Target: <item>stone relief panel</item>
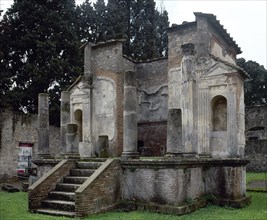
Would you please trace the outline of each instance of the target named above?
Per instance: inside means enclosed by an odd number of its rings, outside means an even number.
[[[167,120],[167,116],[168,90],[168,86],[167,84],[163,84],[159,86],[156,87],[156,86],[148,88],[142,88],[142,85],[139,81],[137,90],[138,104],[138,122],[143,121],[149,122],[150,121],[156,121]]]
[[[94,111],[95,120],[94,123],[94,129],[95,133],[97,136],[102,135],[107,135],[109,140],[113,140],[113,139],[115,135],[115,124],[116,116],[115,112],[116,100],[116,87],[114,81],[108,78],[104,77],[98,77],[96,81],[95,82],[94,91],[93,89]]]

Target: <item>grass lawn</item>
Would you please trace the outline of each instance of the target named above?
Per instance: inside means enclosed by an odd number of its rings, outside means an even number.
[[[252,204],[249,206],[242,209],[234,209],[229,207],[225,207],[209,206],[187,215],[179,216],[170,215],[153,213],[138,211],[132,212],[121,212],[117,211],[100,214],[91,216],[83,219],[88,220],[141,220],[145,219],[150,220],[150,219],[157,220],[208,220],[206,219],[215,220],[267,220],[267,193],[251,192],[247,194],[252,196]],[[36,214],[32,214],[28,212],[28,202],[27,193],[22,192],[16,193],[9,193],[0,191],[0,220],[66,220],[66,219],[70,220],[72,218],[60,217],[56,217],[45,215]],[[260,180],[264,180],[264,173],[248,173],[247,176],[248,182],[256,179]],[[79,219],[78,217],[73,219]]]
[[[261,172],[247,172],[246,175],[246,182],[247,184],[251,182],[253,180],[266,180],[267,178],[267,173]]]

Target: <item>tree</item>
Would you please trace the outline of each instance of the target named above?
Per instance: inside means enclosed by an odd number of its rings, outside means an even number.
[[[87,41],[91,42],[95,42],[96,24],[96,18],[94,9],[90,2],[87,0],[85,2],[76,8],[77,17],[76,22],[76,26],[78,39],[82,42],[87,42]]]
[[[245,98],[245,103],[246,107],[251,107],[254,105],[263,105],[267,103],[267,87],[266,89],[267,83],[266,85],[267,79],[267,71],[264,67],[263,65],[259,65],[257,62],[253,61],[247,61],[243,58],[241,58],[237,60],[237,64],[242,68],[249,74],[250,78],[246,80],[244,84]]]
[[[133,6],[132,26],[131,35],[131,40],[130,49],[131,53],[130,56],[137,60],[143,60],[152,59],[157,57],[156,48],[156,23],[155,4],[154,0],[137,0]]]
[[[75,28],[75,5],[74,0],[52,0],[48,1],[28,0],[15,0],[14,3],[4,16],[1,22],[1,47],[2,51],[1,58],[1,75],[8,74],[8,88],[2,93],[8,101],[4,104],[15,110],[23,110],[24,112],[35,113],[37,112],[38,93],[49,92],[51,101],[51,109],[50,114],[52,119],[51,124],[59,124],[59,109],[60,91],[65,89],[81,73],[82,61],[79,48],[80,44],[76,35]]]
[[[166,29],[169,25],[168,18],[168,13],[162,9],[159,13],[155,8],[155,4],[154,0],[109,0],[106,6],[103,0],[98,0],[92,7],[89,1],[84,2],[77,10],[80,15],[78,19],[80,23],[78,36],[79,35],[81,41],[85,40],[95,43],[112,39],[120,39],[122,38],[126,40],[123,46],[124,54],[136,60],[143,60],[156,58],[166,56],[167,52],[167,36]]]
[[[156,11],[156,41],[157,57],[166,57],[168,53],[168,41],[167,28],[169,27],[168,12],[164,9],[159,10],[161,11]]]

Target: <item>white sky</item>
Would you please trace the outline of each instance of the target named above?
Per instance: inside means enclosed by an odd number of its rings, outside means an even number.
[[[257,62],[261,65],[267,66],[266,48],[267,34],[267,0],[205,0],[207,1],[197,0],[156,0],[157,6],[159,8],[162,2],[169,15],[170,24],[175,23],[180,24],[184,21],[194,21],[195,19],[193,12],[197,12],[210,13],[214,14],[230,35],[237,43],[243,52],[243,53],[237,57],[243,57],[247,60],[252,60]],[[13,2],[13,0],[0,0],[0,5],[2,10],[6,10]],[[76,0],[76,4],[81,4],[85,0]]]

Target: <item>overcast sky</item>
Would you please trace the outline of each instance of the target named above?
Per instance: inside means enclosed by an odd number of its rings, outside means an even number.
[[[214,14],[230,35],[237,43],[243,52],[239,57],[243,57],[247,60],[252,60],[257,62],[261,65],[267,66],[267,47],[266,43],[267,39],[267,0],[225,0],[221,1],[217,0],[205,0],[207,1],[198,0],[194,1],[190,0],[185,1],[181,0],[156,0],[158,9],[162,3],[169,15],[170,24],[175,23],[180,24],[184,21],[194,21],[195,19],[193,12],[197,12],[210,13]],[[6,10],[13,2],[13,0],[0,0],[1,9]],[[85,0],[76,0],[76,4],[81,4]]]

